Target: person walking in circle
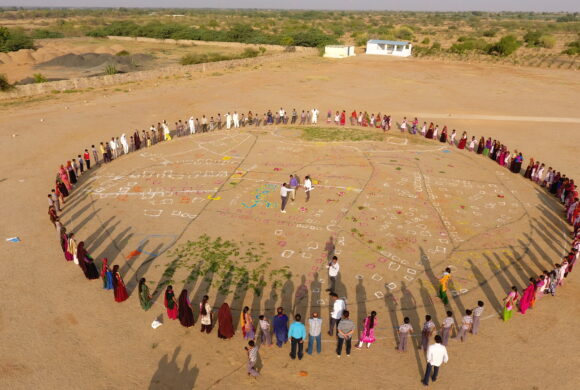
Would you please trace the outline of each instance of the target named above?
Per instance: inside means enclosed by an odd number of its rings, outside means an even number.
[[[340,268],[338,261],[337,256],[333,256],[331,262],[327,265],[329,277],[329,288],[326,289],[326,291],[333,292],[335,291],[336,279],[338,275]]]
[[[423,381],[424,386],[428,386],[430,377],[433,382],[437,380],[439,369],[442,364],[448,362],[448,356],[446,348],[442,343],[442,337],[436,334],[435,339],[435,344],[429,345],[427,352],[427,364],[425,373],[422,383]],[[431,377],[431,370],[433,370],[433,374]]]

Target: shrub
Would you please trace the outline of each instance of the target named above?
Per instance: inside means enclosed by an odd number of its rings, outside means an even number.
[[[0,74],[0,91],[7,92],[5,91],[9,91],[15,88],[13,84],[9,83],[7,78],[5,74]]]
[[[450,48],[450,52],[461,54],[470,51],[478,51],[483,52],[487,51],[488,46],[489,46],[485,40],[481,39],[470,38],[466,38],[462,40],[460,38],[457,43],[453,44]]]
[[[37,29],[32,32],[32,38],[37,39],[46,39],[63,38],[64,34],[60,32],[48,30],[46,29]]]
[[[537,31],[528,31],[523,37],[524,41],[528,47],[536,47],[540,45],[540,39],[542,35],[542,33],[541,32],[536,30]]]
[[[430,39],[427,37],[423,39],[421,43],[425,45],[428,45],[430,43]]]
[[[22,49],[29,49],[33,48],[33,40],[23,32],[20,30],[12,30],[4,27],[0,27],[0,52],[5,52],[16,51]]]
[[[521,45],[522,43],[518,41],[516,37],[512,35],[508,35],[503,37],[496,43],[488,47],[487,51],[489,54],[501,56],[508,56],[515,52]]]
[[[46,77],[40,73],[35,73],[34,75],[33,73],[34,83],[44,83],[48,81]]]
[[[397,30],[395,34],[395,35],[397,39],[407,40],[409,41],[413,39],[414,38],[413,33],[410,29],[406,27],[403,27],[398,29]]]
[[[113,75],[118,73],[118,71],[115,65],[109,64],[105,67],[105,74],[108,75]]]
[[[256,57],[261,53],[257,50],[252,48],[245,48],[242,54],[241,53],[241,58],[252,58]]]
[[[579,55],[580,53],[580,40],[576,40],[567,44],[567,46],[568,48],[562,52],[562,54],[575,55]]]
[[[482,32],[482,35],[485,37],[495,37],[497,33],[497,30],[493,29],[489,29]]]
[[[114,55],[119,56],[128,56],[131,54],[126,50],[122,50],[118,52]]]
[[[549,35],[543,35],[540,39],[540,46],[546,48],[552,48],[554,47],[556,43],[556,40],[553,36]]]

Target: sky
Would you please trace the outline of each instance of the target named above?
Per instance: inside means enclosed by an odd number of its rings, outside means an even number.
[[[468,11],[472,10],[487,11],[519,11],[552,12],[564,11],[569,12],[580,12],[580,0],[287,0],[283,1],[277,0],[0,0],[0,6],[43,7],[131,7],[164,8],[172,7],[179,8],[256,8],[279,9],[322,9],[345,10],[400,10],[423,11]]]

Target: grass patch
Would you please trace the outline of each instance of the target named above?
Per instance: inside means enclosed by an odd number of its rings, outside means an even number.
[[[309,141],[385,141],[385,135],[381,132],[372,131],[352,128],[317,127],[306,127],[304,128],[297,128],[303,131],[302,132],[301,139]]]

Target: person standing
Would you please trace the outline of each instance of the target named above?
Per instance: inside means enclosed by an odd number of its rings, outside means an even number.
[[[446,348],[442,343],[442,337],[436,334],[435,339],[435,344],[433,344],[428,347],[427,354],[426,358],[427,362],[425,374],[423,379],[423,383],[425,386],[429,386],[429,381],[430,377],[433,382],[437,380],[439,369],[442,364],[448,362],[448,356]],[[431,372],[433,369],[433,374],[431,377]]]
[[[305,178],[304,182],[304,186],[306,195],[306,201],[307,203],[310,199],[310,193],[313,189],[312,182],[310,176],[307,175]]]
[[[230,339],[234,336],[233,319],[229,305],[227,303],[223,303],[218,312],[218,337],[225,340]]]
[[[333,292],[330,293],[330,298],[333,303],[332,310],[330,314],[329,325],[329,329],[328,334],[333,337],[334,328],[337,327],[341,320],[342,315],[346,308],[345,302],[343,299],[339,299],[337,294]]]
[[[261,334],[260,333],[261,344],[265,344],[269,346],[272,346],[272,339],[271,332],[270,328],[271,328],[270,324],[264,315],[260,315],[259,318],[259,323]]]
[[[233,120],[234,128],[238,128],[240,127],[239,120],[239,115],[236,110],[235,112],[234,110],[233,116]]]
[[[242,311],[241,316],[241,325],[243,337],[250,340],[254,340],[255,336],[253,321],[249,307],[245,306]]]
[[[295,201],[295,197],[296,191],[299,185],[298,179],[294,175],[290,175],[289,188],[290,186],[291,194],[291,200],[294,201]]]
[[[333,256],[332,260],[331,261],[327,266],[329,278],[329,288],[326,289],[326,291],[335,292],[336,280],[337,277],[340,269],[340,266],[338,262],[337,256]]]
[[[187,328],[194,326],[194,320],[193,313],[190,302],[188,298],[188,291],[185,289],[183,289],[179,296],[178,305],[178,317],[181,325]]]
[[[291,117],[291,124],[295,125],[294,124],[296,123],[298,114],[297,113],[296,109],[293,109]]]
[[[508,321],[512,317],[513,313],[513,309],[514,309],[519,298],[519,295],[516,286],[512,286],[510,292],[504,300],[504,304],[503,313],[502,317],[504,322]]]
[[[169,318],[174,320],[178,318],[178,305],[171,285],[169,285],[166,289],[164,299],[164,304],[167,310],[168,319]]]
[[[288,341],[288,318],[284,312],[283,307],[277,307],[277,313],[274,317],[272,323],[274,332],[276,336],[276,344],[278,347],[282,347],[282,345]]]
[[[337,329],[337,349],[336,351],[339,358],[341,357],[343,343],[346,345],[346,357],[350,356],[352,337],[354,333],[354,325],[353,321],[349,319],[349,310],[344,310],[342,314],[342,318],[338,324]]]
[[[313,108],[311,112],[311,124],[316,125],[317,123],[317,119],[319,114],[319,110],[315,108]]]
[[[200,304],[200,313],[201,333],[206,332],[208,335],[212,329],[212,308],[208,302],[209,298],[208,295],[204,295]]]
[[[472,327],[473,322],[472,311],[472,310],[467,309],[465,313],[466,313],[462,320],[462,324],[460,328],[456,338],[462,341],[463,343],[466,339],[468,333]]]
[[[248,376],[254,377],[254,378],[260,375],[255,369],[254,366],[256,365],[258,356],[258,346],[256,346],[254,340],[250,340],[247,347],[245,347],[246,352],[247,350],[248,358],[248,362],[247,366]]]
[[[481,315],[483,314],[484,308],[484,302],[479,300],[477,304],[478,306],[472,310],[473,314],[473,323],[471,331],[472,334],[477,334],[480,325]]]
[[[455,322],[453,318],[453,313],[450,311],[446,311],[447,316],[443,321],[441,328],[442,344],[447,347],[450,336],[455,326]]]
[[[449,301],[448,300],[447,292],[449,280],[451,279],[451,268],[447,267],[444,272],[442,276],[439,280],[439,291],[438,295],[441,299],[444,305],[448,305]]]
[[[321,335],[322,319],[320,319],[317,312],[313,312],[312,316],[309,320],[309,324],[308,347],[307,352],[310,356],[313,351],[314,343],[316,343],[317,354],[321,353]]]
[[[128,299],[128,294],[123,280],[119,272],[119,266],[115,265],[112,270],[113,278],[114,297],[116,302],[120,303]]]
[[[97,150],[95,147],[95,145],[91,145],[93,158],[94,160],[94,165],[98,165],[99,164],[99,160]],[[102,142],[101,145],[102,147]],[[104,150],[103,151],[104,153]]]
[[[361,333],[360,340],[357,349],[361,349],[364,343],[367,343],[367,349],[370,348],[371,344],[375,342],[375,329],[377,325],[376,311],[372,311],[370,316],[366,317],[364,321],[363,327],[363,331]]]
[[[523,292],[522,297],[520,303],[520,313],[525,314],[529,307],[533,307],[535,300],[535,278],[531,277],[529,280],[529,284]]]
[[[430,315],[426,315],[425,320],[426,321],[423,327],[422,332],[422,336],[421,347],[425,353],[427,350],[429,346],[430,337],[431,337],[434,331],[436,326],[432,320]]]
[[[293,361],[296,357],[296,350],[298,349],[297,355],[299,360],[301,360],[303,356],[303,345],[306,338],[306,332],[304,324],[301,323],[301,315],[296,313],[295,318],[295,322],[292,323],[288,331],[288,337],[291,341],[291,349],[290,356]]]
[[[286,213],[286,212],[285,208],[288,200],[288,193],[292,191],[288,188],[287,183],[283,183],[280,190],[281,202],[281,213]]]
[[[399,340],[398,348],[397,348],[399,352],[406,352],[407,350],[408,338],[409,334],[413,334],[413,328],[411,324],[410,325],[410,321],[409,317],[405,317],[404,320],[404,324],[400,325],[397,331]]]
[[[151,295],[148,287],[146,284],[146,280],[145,278],[141,278],[139,282],[138,288],[140,303],[141,306],[144,311],[148,311],[151,307],[153,303]]]
[[[91,163],[90,159],[90,155],[87,148],[84,151],[83,158],[85,162],[88,171],[89,170],[90,170]]]
[[[113,276],[111,271],[108,266],[108,259],[104,258],[102,262],[101,275],[101,277],[103,281],[103,289],[108,290],[114,289],[113,288]]]
[[[50,194],[49,195],[52,200],[54,206],[56,211],[61,212],[62,212],[62,209],[60,203],[59,198],[57,194],[55,189],[52,189]],[[50,206],[50,201],[49,204]]]

